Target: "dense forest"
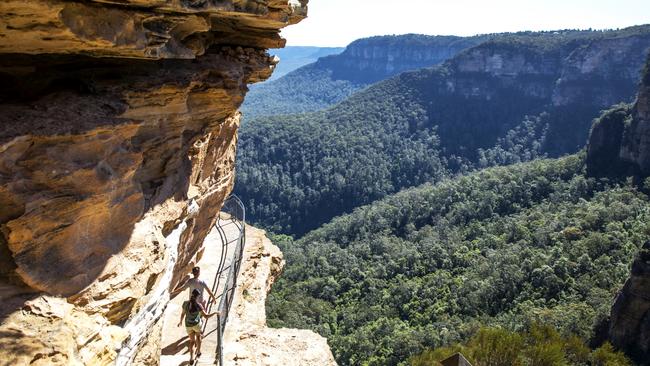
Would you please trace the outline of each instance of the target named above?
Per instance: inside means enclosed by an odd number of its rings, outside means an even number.
[[[409,127],[424,117],[417,113],[425,113],[413,89],[392,81],[377,86],[342,103],[338,108],[306,115],[272,117],[252,122],[240,131],[237,180],[235,192],[245,200],[250,217],[272,231],[288,233],[303,233],[327,221],[334,216],[397,191],[402,188],[421,184],[431,180],[438,180],[446,175],[446,163],[439,158],[439,144],[435,131],[428,128],[417,130]]]
[[[436,349],[469,339],[467,357],[475,357],[472,344],[483,326],[497,326],[523,342],[536,323],[548,326],[584,352],[587,340],[598,343],[613,297],[629,274],[629,266],[638,249],[650,235],[650,197],[627,182],[590,178],[585,175],[584,153],[555,160],[544,159],[503,167],[496,167],[403,191],[338,218],[296,241],[287,236],[277,235],[271,239],[283,249],[287,263],[286,270],[267,300],[267,312],[270,326],[311,328],[327,338],[340,365],[404,365],[414,356],[425,357]],[[619,357],[606,344],[602,350],[580,356],[586,359]],[[522,343],[520,350],[521,358],[528,354]]]
[[[576,152],[584,146],[593,119],[610,104],[632,101],[647,50],[650,46],[650,27],[636,27],[619,31],[597,32],[575,31],[511,34],[499,36],[461,52],[441,66],[403,73],[356,93],[329,109],[310,113],[256,118],[245,122],[241,130],[236,193],[245,200],[252,222],[276,232],[300,236],[336,216],[405,188],[485,167],[526,161],[545,156],[553,157]],[[595,54],[602,54],[589,72],[575,71],[577,67]],[[319,90],[317,82],[311,90]],[[621,57],[620,47],[626,48]]]

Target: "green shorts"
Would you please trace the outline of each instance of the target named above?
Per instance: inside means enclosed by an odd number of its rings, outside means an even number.
[[[194,333],[200,334],[201,332],[201,325],[199,322],[199,324],[192,326],[186,326],[186,330],[188,335]]]

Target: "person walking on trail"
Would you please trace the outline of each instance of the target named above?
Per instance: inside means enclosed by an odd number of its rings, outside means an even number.
[[[179,328],[185,319],[185,325],[189,338],[190,365],[194,363],[194,349],[196,349],[196,356],[197,358],[201,356],[201,348],[202,334],[201,330],[202,324],[202,317],[207,319],[218,313],[216,312],[207,314],[203,305],[198,300],[201,292],[197,289],[192,290],[190,300],[183,303],[181,317],[178,324]]]
[[[200,267],[197,266],[192,269],[193,278],[191,278],[187,281],[179,288],[173,291],[171,295],[172,297],[189,287],[190,291],[190,297],[195,290],[199,290],[199,296],[198,300],[205,308],[206,304],[203,295],[205,289],[216,304],[216,299],[206,282],[199,278],[200,274]]]

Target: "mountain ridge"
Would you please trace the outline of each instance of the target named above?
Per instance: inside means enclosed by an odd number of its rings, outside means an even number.
[[[495,164],[523,161],[544,155],[553,156],[576,152],[584,146],[593,119],[613,103],[632,101],[650,43],[650,25],[617,31],[587,33],[570,31],[566,34],[506,35],[462,52],[441,66],[408,71],[374,84],[325,110],[313,113],[257,118],[246,122],[241,133],[242,152],[236,192],[248,202],[252,219],[276,231],[299,235],[337,215],[401,189],[455,173]],[[372,172],[365,172],[369,163],[376,167]]]
[[[342,53],[319,58],[316,62],[297,69],[278,79],[252,88],[242,108],[245,117],[249,118],[264,115],[273,115],[316,111],[331,106],[372,83],[404,71],[438,64],[463,49],[478,44],[485,36],[466,37],[448,36],[430,36],[410,34],[397,36],[378,36],[357,40],[348,45]]]

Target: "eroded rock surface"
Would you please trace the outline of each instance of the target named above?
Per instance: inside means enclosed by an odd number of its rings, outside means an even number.
[[[0,6],[0,53],[47,54],[86,54],[105,56],[153,59],[170,58],[190,59],[202,55],[213,45],[235,45],[262,48],[278,48],[284,46],[284,41],[278,34],[278,29],[305,18],[307,0],[93,0],[82,2],[71,0],[3,0]]]
[[[232,187],[240,107],[249,84],[270,77],[274,63],[264,48],[283,45],[278,29],[304,18],[307,1],[283,0],[256,1],[124,0],[117,1],[9,0],[0,3],[0,289],[0,364],[122,364],[155,360],[162,313],[169,299],[169,292],[201,256],[203,242]]]
[[[267,328],[266,321],[265,301],[272,285],[281,273],[285,264],[282,253],[265,235],[264,231],[248,226],[246,226],[246,244],[243,262],[238,281],[238,286],[224,336],[224,360],[226,365],[248,366],[259,365],[314,366],[337,365],[325,338],[311,331],[305,330]]]

